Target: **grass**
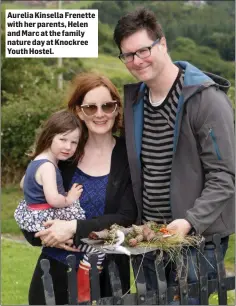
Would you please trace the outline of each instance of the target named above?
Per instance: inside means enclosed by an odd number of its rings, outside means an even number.
[[[125,77],[130,77],[131,80],[132,78],[129,72],[128,71],[125,67],[125,66],[117,57],[101,54],[100,53],[98,58],[94,58],[84,59],[83,62],[85,68],[91,70],[106,74],[107,76],[108,74],[110,78],[117,75],[117,73],[121,74]]]
[[[23,193],[20,187],[14,186],[9,186],[5,188],[2,188],[1,203],[2,203],[1,208],[1,232],[3,233],[7,233],[14,234],[16,235],[21,233],[21,232],[18,226],[15,221],[14,216],[14,211],[16,208],[18,203],[23,197]]]
[[[235,305],[235,292],[233,289],[232,291],[228,291],[227,294],[227,305]],[[219,305],[218,296],[217,294],[212,294],[210,297],[209,301],[209,305]]]
[[[136,80],[131,75],[128,71],[123,63],[115,56],[104,54],[99,53],[99,54],[98,58],[83,58],[83,66],[85,70],[87,70],[97,72],[105,75],[112,79],[113,78],[118,76],[123,79],[124,79],[124,85],[126,82],[136,82]],[[63,59],[65,65],[71,63],[71,59]],[[78,59],[78,62],[80,61],[82,59]],[[76,58],[72,60],[76,61]],[[78,63],[78,67],[79,67],[79,63]]]
[[[235,290],[232,290],[227,292],[227,305],[235,305]],[[218,296],[218,294],[216,293],[214,293],[210,295],[209,300],[209,305],[219,305]],[[130,278],[131,290],[130,292],[132,293],[136,293],[136,288],[134,284],[134,274],[132,269],[131,267],[130,274]],[[228,254],[226,260],[226,264],[229,259]],[[229,249],[230,253],[232,250],[231,246]],[[233,266],[234,258],[233,259],[232,265],[231,268]],[[234,235],[230,237],[234,238]],[[228,251],[227,254],[229,253]]]
[[[9,233],[15,235],[17,235],[21,233],[21,232],[16,223],[14,219],[14,211],[17,206],[18,202],[23,198],[23,193],[20,188],[20,187],[13,185],[15,186],[11,186],[3,187],[2,189],[2,193],[1,197],[2,203],[1,219],[2,223],[2,233]],[[235,235],[231,235],[230,238],[229,243],[229,247],[226,254],[225,260],[226,268],[229,270],[234,271],[235,259]]]
[[[6,240],[2,237],[1,268],[2,266],[1,274],[1,278],[2,282],[1,289],[2,296],[1,299],[2,305],[22,305],[20,304],[28,305],[28,292],[31,279],[36,262],[40,252],[40,248],[32,247],[27,244],[14,243]]]
[[[2,281],[2,296],[1,300],[3,305],[27,305],[28,293],[30,283],[33,271],[41,249],[34,247],[29,246],[31,245],[16,243],[2,238],[2,275],[1,273]],[[228,294],[228,305],[234,305],[234,291],[230,291]],[[210,305],[218,305],[217,294],[213,294],[210,299]],[[135,293],[135,287],[134,286],[130,292]],[[130,283],[133,284],[133,276]]]
[[[227,270],[231,271],[235,271],[235,234],[229,237],[229,245],[225,258],[225,266]]]
[[[3,238],[2,239],[2,305],[16,305],[27,304],[27,298],[29,286],[35,264],[40,251],[39,248],[29,246],[28,244],[21,244],[9,241]],[[4,234],[19,235],[20,231],[14,219],[14,211],[18,203],[22,198],[23,194],[19,187],[15,186],[2,187],[2,232]],[[228,248],[225,259],[225,265],[227,270],[234,271],[235,259],[235,235],[230,235],[229,248]],[[228,305],[234,305],[234,291],[228,292]],[[218,302],[216,293],[210,297],[210,305],[217,305]],[[135,287],[131,289],[134,294],[135,291]],[[133,276],[130,282],[133,283]]]

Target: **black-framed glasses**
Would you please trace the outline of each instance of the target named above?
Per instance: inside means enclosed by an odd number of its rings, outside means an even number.
[[[133,61],[134,60],[134,56],[136,55],[140,58],[143,59],[149,57],[151,54],[151,50],[158,42],[159,44],[160,39],[158,39],[154,41],[150,46],[141,48],[139,49],[135,52],[122,53],[118,56],[121,61],[126,64]]]
[[[83,111],[84,115],[89,117],[95,115],[99,107],[97,104],[93,103],[89,104],[85,104],[80,106],[81,110]],[[105,114],[111,114],[115,112],[117,108],[117,101],[109,101],[104,103],[100,106],[102,110]]]

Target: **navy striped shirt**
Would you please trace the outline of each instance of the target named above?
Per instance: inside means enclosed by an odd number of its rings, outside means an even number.
[[[173,154],[173,145],[174,129],[178,103],[178,100],[182,90],[184,76],[182,71],[180,70],[177,77],[164,101],[158,106],[153,106],[149,100],[149,90],[147,87],[144,98],[144,123],[142,139],[141,157],[143,173],[143,221],[147,221],[151,220],[161,223],[169,223],[172,219],[170,203],[170,185],[171,169]]]

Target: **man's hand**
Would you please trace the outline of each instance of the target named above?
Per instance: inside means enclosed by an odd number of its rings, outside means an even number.
[[[167,229],[179,234],[183,236],[187,235],[191,229],[192,227],[190,223],[187,220],[183,219],[177,219],[171,222],[171,223],[167,225]]]
[[[49,228],[47,228],[35,234],[35,237],[39,237],[42,241],[42,244],[48,246],[53,247],[61,243],[65,244],[68,240],[72,238],[76,231],[77,224],[76,220],[69,221],[57,220],[51,220],[46,222],[42,225]]]

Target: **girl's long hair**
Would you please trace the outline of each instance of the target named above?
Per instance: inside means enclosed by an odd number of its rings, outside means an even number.
[[[52,114],[48,120],[44,122],[40,129],[38,136],[36,138],[35,143],[33,147],[33,152],[29,156],[33,159],[40,154],[46,150],[50,148],[54,137],[58,134],[62,134],[70,131],[74,131],[77,127],[81,133],[82,129],[80,121],[75,114],[70,111],[66,110],[62,110]],[[79,149],[80,144],[78,144],[74,157],[78,161],[80,157],[79,153]]]

